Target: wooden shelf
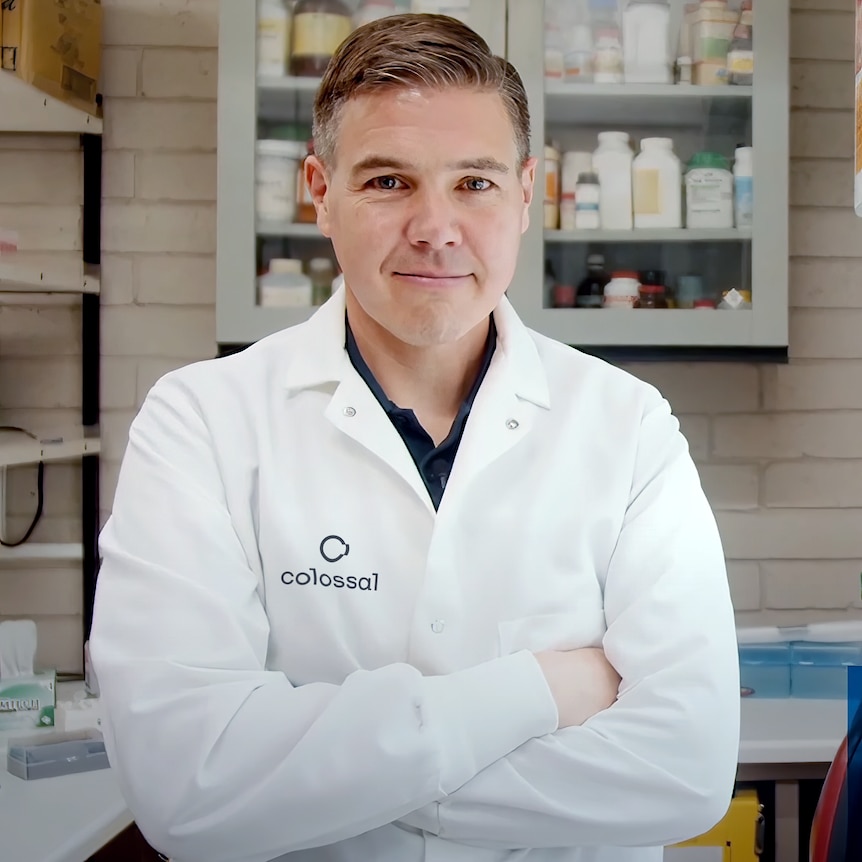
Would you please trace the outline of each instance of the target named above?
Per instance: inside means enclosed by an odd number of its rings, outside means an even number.
[[[85,455],[92,455],[100,453],[100,441],[98,437],[85,436],[81,428],[53,432],[39,433],[35,439],[24,432],[12,430],[0,430],[0,468],[20,465],[35,464],[41,462],[74,460]]]
[[[0,70],[0,132],[11,133],[102,134],[103,120],[50,96],[23,81],[12,72]]]

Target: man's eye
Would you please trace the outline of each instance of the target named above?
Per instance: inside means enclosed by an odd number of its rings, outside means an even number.
[[[485,191],[491,188],[493,184],[487,179],[473,177],[466,180],[464,184],[469,191]]]
[[[370,185],[375,188],[382,190],[396,190],[401,187],[401,181],[392,176],[383,176],[381,177],[377,177],[370,181]]]

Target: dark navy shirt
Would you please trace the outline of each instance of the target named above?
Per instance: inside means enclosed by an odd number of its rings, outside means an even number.
[[[435,447],[432,439],[421,425],[412,409],[399,407],[388,398],[363,358],[347,321],[346,326],[346,349],[352,364],[374,394],[403,440],[415,463],[436,509],[438,509],[473,402],[490,365],[496,345],[496,327],[491,316],[482,364],[476,379],[461,405],[446,439]]]

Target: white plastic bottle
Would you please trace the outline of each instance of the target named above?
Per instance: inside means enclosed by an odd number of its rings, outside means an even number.
[[[753,147],[738,146],[735,151],[733,171],[734,181],[734,211],[736,228],[747,228],[753,226]]]
[[[631,230],[633,225],[632,204],[632,171],[633,153],[630,146],[629,133],[616,131],[603,131],[598,134],[599,147],[593,153],[593,168],[599,179],[600,191],[600,219],[602,229],[619,230]]]
[[[302,272],[302,262],[296,259],[277,259],[270,260],[269,271],[258,278],[259,305],[263,307],[278,307],[307,308],[312,305],[312,280]]]
[[[635,228],[682,228],[682,165],[673,150],[673,139],[664,137],[644,138],[641,142],[641,152],[633,159],[633,207]]]
[[[592,154],[588,152],[570,151],[564,153],[561,164],[560,224],[560,229],[570,231],[575,229],[576,209],[576,189],[580,173],[588,173],[592,171]]]
[[[257,9],[257,74],[267,76],[283,76],[287,72],[290,37],[290,13],[284,0],[258,0]]]
[[[667,0],[630,0],[623,14],[623,29],[624,71],[626,83],[672,83],[669,41],[670,9]]]

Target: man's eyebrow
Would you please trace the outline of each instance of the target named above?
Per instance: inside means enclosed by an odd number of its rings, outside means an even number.
[[[353,166],[351,173],[356,174],[379,170],[409,171],[415,170],[415,166],[402,160],[381,155],[369,155],[362,159]],[[456,171],[471,171],[479,173],[490,173],[507,174],[509,170],[508,166],[492,157],[470,158],[447,164],[445,169]]]

